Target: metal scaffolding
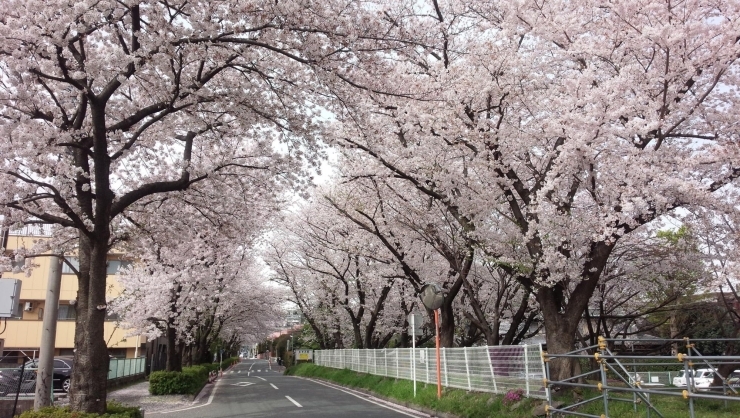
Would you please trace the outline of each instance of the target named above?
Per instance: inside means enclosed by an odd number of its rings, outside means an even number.
[[[738,390],[727,383],[727,376],[721,376],[717,369],[722,364],[740,364],[740,356],[703,356],[696,348],[697,342],[740,342],[740,339],[663,339],[650,341],[668,344],[680,342],[685,344],[686,354],[680,353],[675,356],[614,354],[608,346],[615,343],[632,344],[645,341],[636,339],[608,339],[598,336],[598,344],[563,354],[549,354],[543,351],[543,361],[545,365],[545,382],[547,401],[547,416],[574,416],[600,418],[609,418],[609,402],[632,402],[636,413],[639,404],[643,404],[647,411],[647,417],[651,418],[652,413],[661,418],[665,418],[651,401],[651,395],[663,395],[681,397],[688,400],[689,416],[695,418],[694,403],[696,399],[707,399],[727,401],[740,401],[740,397],[731,395],[738,395]],[[685,387],[668,386],[657,388],[642,382],[638,373],[639,367],[675,366],[682,365],[686,383]],[[550,361],[557,358],[582,359],[595,360],[598,365],[597,369],[563,380],[551,380]],[[592,389],[600,395],[566,406],[556,408],[552,392],[552,387],[567,387]],[[695,365],[701,365],[720,377],[723,386],[715,387],[702,387],[700,393],[692,373]],[[603,402],[603,415],[594,415],[575,411],[579,406],[598,401]],[[618,381],[624,385],[609,384],[607,376]],[[631,398],[621,397],[625,394],[631,395]]]

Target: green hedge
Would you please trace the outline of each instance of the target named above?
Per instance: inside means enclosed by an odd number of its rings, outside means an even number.
[[[152,373],[149,378],[149,390],[152,395],[185,394],[195,394],[205,385],[208,380],[209,369],[201,365],[183,368],[183,372],[172,372],[160,371]]]
[[[182,372],[172,372],[160,371],[152,373],[149,377],[149,390],[152,395],[185,394],[195,394],[205,385],[208,380],[209,372],[219,370],[219,362],[215,363],[207,363],[189,367],[185,367]],[[222,360],[222,366],[225,369],[234,362],[238,360],[237,356]]]
[[[30,410],[26,411],[19,415],[19,418],[143,418],[141,412],[138,407],[132,407],[124,406],[116,402],[109,402],[107,405],[107,410],[105,414],[87,413],[77,411],[73,411],[67,407],[50,407],[42,408],[38,411]]]

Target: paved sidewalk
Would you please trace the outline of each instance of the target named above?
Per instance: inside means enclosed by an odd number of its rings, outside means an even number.
[[[137,406],[145,410],[145,413],[149,413],[160,412],[179,409],[198,404],[213,389],[213,384],[207,384],[195,399],[190,395],[166,395],[154,396],[149,393],[149,382],[145,381],[122,388],[112,390],[108,395],[108,400],[117,401],[127,406]]]

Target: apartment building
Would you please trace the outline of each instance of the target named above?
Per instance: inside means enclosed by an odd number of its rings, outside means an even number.
[[[37,357],[41,339],[43,313],[46,308],[45,303],[51,257],[39,256],[32,259],[33,267],[29,276],[24,272],[16,273],[8,272],[2,273],[2,279],[19,279],[21,283],[18,317],[0,320],[0,346],[3,358],[14,359],[20,356]],[[75,305],[78,286],[77,279],[72,270],[64,263],[62,270],[55,351],[56,356],[72,355],[74,349]],[[109,317],[105,323],[105,333],[110,355],[119,358],[131,358],[143,355],[145,339],[139,336],[128,336],[129,332],[117,325],[115,317]],[[8,254],[19,248],[31,248],[35,241],[49,237],[50,229],[44,225],[31,225],[15,231],[11,230],[6,236],[7,241],[4,245]],[[113,252],[109,254],[108,269],[108,286],[112,297],[121,291],[115,279],[118,269],[128,263],[123,254]],[[66,257],[72,264],[76,263],[76,257]]]

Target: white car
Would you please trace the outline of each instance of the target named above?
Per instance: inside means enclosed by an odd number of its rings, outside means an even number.
[[[689,378],[693,384],[694,387],[699,389],[704,388],[709,388],[714,378],[714,371],[711,369],[698,369],[696,370],[690,370],[689,373],[690,374]],[[673,385],[679,387],[683,387],[687,386],[685,372],[681,371],[673,380]]]

